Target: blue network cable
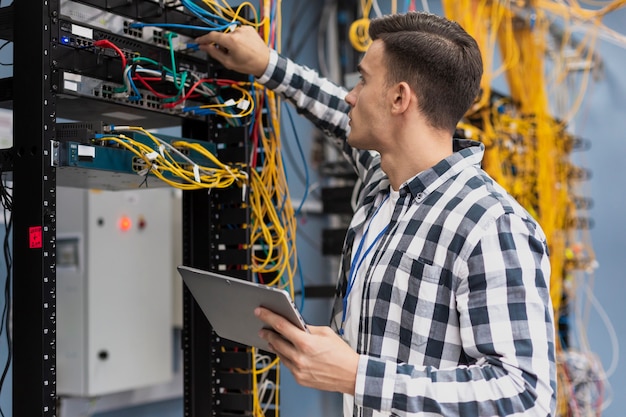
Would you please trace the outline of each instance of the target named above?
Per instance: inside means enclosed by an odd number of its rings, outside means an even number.
[[[181,3],[184,7],[201,20],[209,25],[214,26],[216,21],[220,22],[228,26],[231,22],[226,19],[222,16],[216,15],[208,11],[190,0],[181,0]]]
[[[310,185],[310,179],[307,161],[302,148],[301,142],[299,138],[291,112],[287,103],[283,102],[287,114],[289,118],[292,129],[295,136],[296,142],[298,149],[300,155],[303,162],[303,166],[305,173],[305,185],[304,194],[298,208],[296,209],[295,214],[297,216],[299,215],[304,204],[308,196]]]

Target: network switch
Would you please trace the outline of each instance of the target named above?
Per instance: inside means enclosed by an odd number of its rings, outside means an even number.
[[[71,0],[61,0],[60,5],[60,15],[65,19],[80,25],[86,25],[118,35],[141,41],[153,45],[167,49],[171,46],[166,40],[165,34],[169,31],[158,27],[135,27],[134,23],[145,23],[136,21],[131,7],[122,8],[125,14],[118,14],[89,5],[84,1],[79,3]],[[168,7],[158,11],[159,3],[157,0],[153,6],[153,10],[142,10],[142,15],[152,17],[148,19],[156,24],[166,22],[173,23],[178,21],[189,24],[191,16],[183,13],[182,8],[177,9]],[[183,51],[198,58],[205,58],[202,52],[187,48],[187,44],[194,42],[195,36],[188,36],[194,33],[183,34],[179,28],[172,42],[175,51]],[[150,14],[163,17],[161,21]],[[143,7],[147,8],[148,3],[144,3]],[[97,6],[97,1],[92,3]]]
[[[180,123],[180,117],[193,118],[201,118],[190,114],[182,114],[176,109],[162,108],[160,99],[150,91],[138,87],[139,99],[130,100],[127,96],[116,93],[124,88],[123,84],[104,80],[68,71],[58,71],[58,86],[59,116],[73,120],[89,120],[99,116],[117,124],[124,124],[133,123],[153,127],[164,127],[175,126]],[[125,111],[123,107],[130,107],[133,111]],[[92,100],[76,100],[79,98],[87,98]],[[190,103],[199,103],[190,101]]]

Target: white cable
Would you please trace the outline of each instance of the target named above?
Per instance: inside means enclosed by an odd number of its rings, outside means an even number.
[[[611,343],[612,355],[612,359],[608,369],[605,373],[608,379],[616,370],[619,362],[619,340],[614,327],[611,322],[611,321],[606,312],[593,293],[592,289],[587,285],[585,285],[585,292],[591,301],[607,330]]]
[[[331,79],[330,71],[327,64],[326,53],[328,49],[327,44],[327,35],[329,24],[333,15],[333,10],[336,10],[336,3],[330,0],[326,0],[322,9],[320,20],[320,24],[318,28],[317,47],[318,62],[320,70],[320,74],[327,78]]]
[[[263,394],[264,396],[269,386],[270,389],[268,398],[269,397],[270,398],[274,396],[276,389],[276,384],[270,380],[266,380],[265,382],[264,380]],[[271,405],[271,401],[268,401],[263,408],[263,413],[265,414],[268,410]],[[261,396],[259,396],[259,398],[264,398]]]
[[[274,396],[276,388],[276,384],[272,381],[268,379],[270,373],[270,369],[267,369],[257,377],[260,379],[257,382],[258,389],[257,390],[257,397],[260,404],[266,397],[270,398]],[[255,366],[264,369],[268,367],[271,364],[272,360],[268,355],[255,354]],[[267,401],[262,409],[263,413],[265,414],[271,405],[271,401]],[[267,394],[269,388],[269,397]]]
[[[612,324],[606,312],[593,294],[592,287],[584,278],[580,283],[582,291],[587,297],[587,303],[595,308],[604,324],[608,332],[612,350],[612,359],[609,368],[609,372],[605,371],[602,364],[592,351],[586,334],[586,329],[589,320],[583,319],[583,315],[587,316],[590,313],[582,307],[582,303],[581,297],[577,297],[575,305],[575,312],[574,313],[577,331],[582,352],[595,364],[594,368],[599,382],[602,383],[605,391],[601,406],[602,410],[606,409],[611,403],[613,399],[613,391],[608,378],[616,369],[619,358],[619,346],[618,337]]]
[[[378,3],[378,0],[373,0],[372,7],[374,11],[374,15],[377,17],[379,17],[383,15],[383,14]]]

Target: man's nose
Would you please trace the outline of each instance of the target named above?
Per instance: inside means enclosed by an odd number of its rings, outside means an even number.
[[[352,107],[354,107],[355,99],[355,94],[356,96],[354,89],[352,89],[345,97],[345,101]]]

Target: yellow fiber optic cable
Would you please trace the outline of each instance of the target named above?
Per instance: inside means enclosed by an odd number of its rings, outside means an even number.
[[[577,212],[573,199],[576,186],[572,177],[573,168],[569,160],[571,149],[566,129],[579,107],[590,80],[596,42],[601,31],[626,44],[626,36],[622,39],[603,25],[601,19],[608,13],[626,5],[626,0],[596,3],[600,7],[592,10],[584,9],[577,0],[567,1],[534,0],[520,6],[520,2],[475,0],[443,0],[444,12],[447,17],[458,22],[477,40],[484,58],[485,70],[481,85],[483,93],[458,127],[468,137],[482,141],[486,148],[483,164],[485,170],[518,199],[540,223],[547,235],[552,269],[550,292],[554,307],[555,322],[558,322],[563,294],[573,291],[572,272],[577,268],[590,269],[595,259],[586,228],[575,224]],[[559,416],[569,415],[568,402],[571,386],[563,367],[558,365],[559,388],[557,402]],[[494,97],[490,87],[495,78],[501,74],[505,77],[510,96],[509,100],[500,100]],[[560,56],[566,50],[570,60],[578,60],[580,81],[570,96],[571,85],[566,84],[572,79],[568,61]],[[588,28],[584,37],[572,47],[570,26],[582,23]],[[563,25],[562,35],[555,49],[552,30],[556,19]],[[557,118],[551,112],[551,97],[556,97],[559,111]],[[494,69],[495,47],[499,48],[500,62],[498,68]],[[582,247],[583,255],[575,255],[570,247]],[[550,57],[555,59],[549,73],[545,60]],[[563,348],[557,339],[557,354]]]
[[[350,26],[349,31],[349,39],[354,49],[360,52],[365,52],[371,43],[371,39],[368,32],[370,21],[369,16],[373,4],[373,0],[360,0],[362,17],[360,19],[356,19]]]

